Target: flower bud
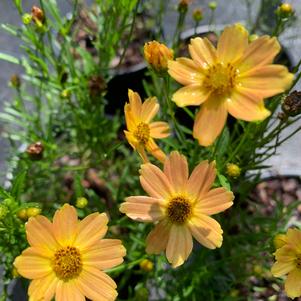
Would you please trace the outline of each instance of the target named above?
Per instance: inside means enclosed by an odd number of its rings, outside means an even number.
[[[24,221],[26,221],[28,218],[27,214],[27,210],[24,208],[22,209],[20,209],[17,213],[17,217]]]
[[[26,209],[27,216],[28,218],[37,216],[38,215],[41,213],[41,208],[35,207],[31,207]]]
[[[9,211],[8,207],[6,205],[2,204],[0,204],[0,221],[4,219],[8,213]]]
[[[282,104],[282,109],[288,116],[292,116],[293,117],[299,115],[301,112],[301,92],[299,91],[293,91],[285,98]]]
[[[66,89],[64,89],[61,93],[61,97],[66,99],[70,98],[71,92],[70,94],[70,90]]]
[[[92,76],[91,76],[88,83],[89,93],[91,97],[95,97],[98,96],[107,89],[107,85],[104,78],[100,75],[94,75]]]
[[[19,75],[17,74],[13,74],[10,79],[10,82],[11,86],[18,89],[21,85],[21,81]]]
[[[239,166],[233,163],[227,163],[226,168],[226,172],[230,177],[235,178],[239,177],[241,172],[241,170]]]
[[[149,64],[156,72],[161,73],[167,71],[168,61],[173,59],[173,50],[169,48],[163,44],[156,41],[152,41],[144,44],[144,56],[146,60]]]
[[[38,160],[42,159],[43,155],[44,148],[42,143],[40,142],[35,142],[37,143],[30,144],[27,149],[26,151],[31,160]]]
[[[184,13],[185,14],[187,12],[189,4],[191,0],[180,0],[178,4],[178,10],[180,13]]]
[[[255,34],[253,34],[249,36],[249,42],[252,42],[256,40],[256,38],[257,40],[259,36]]]
[[[202,9],[198,8],[196,8],[193,12],[193,18],[195,22],[200,22],[203,18],[203,13]]]
[[[275,248],[278,249],[285,245],[287,242],[286,235],[284,234],[278,234],[274,237],[273,241]]]
[[[278,7],[280,8],[278,8],[281,13],[288,15],[293,13],[293,8],[291,4],[287,3],[283,3]]]
[[[214,1],[212,1],[208,3],[208,7],[212,10],[215,10],[217,7],[217,3]]]
[[[78,199],[77,197],[76,203],[76,207],[81,209],[85,208],[88,204],[88,200],[84,197],[79,197]]]
[[[32,19],[32,15],[31,15],[27,13],[25,13],[22,17],[22,21],[24,25],[27,25],[31,23]]]
[[[149,272],[153,270],[153,262],[147,259],[143,259],[140,263],[140,266],[141,270],[146,271],[144,272]]]
[[[43,24],[45,19],[45,17],[44,13],[42,9],[36,6],[33,6],[31,11],[32,19],[33,19],[35,23],[39,23]]]

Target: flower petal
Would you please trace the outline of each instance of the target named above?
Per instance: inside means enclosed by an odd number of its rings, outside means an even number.
[[[297,269],[295,269],[289,273],[285,282],[285,290],[288,296],[289,297],[293,299],[301,296],[301,270],[296,268]]]
[[[77,229],[77,233],[78,233],[74,242],[74,245],[83,250],[90,248],[90,247],[104,237],[108,229],[107,225],[108,221],[108,216],[104,213],[100,214],[96,212],[96,213],[91,214],[86,217],[81,221],[79,223]]]
[[[154,139],[150,138],[146,145],[146,148],[148,152],[149,152],[156,158],[161,162],[164,162],[166,157],[165,153],[161,150],[159,146],[155,143]],[[144,161],[145,163],[145,160]]]
[[[297,252],[294,246],[286,244],[282,247],[276,250],[275,255],[276,260],[282,262],[289,262],[294,261],[296,260],[296,256]]]
[[[133,196],[126,198],[124,203],[121,204],[120,208],[120,212],[124,213],[132,219],[139,221],[148,222],[161,220],[164,216],[164,210],[163,206],[164,200],[145,196]]]
[[[84,301],[86,300],[85,297],[76,286],[76,282],[74,281],[70,281],[66,282],[62,281],[59,281],[57,286],[56,289],[56,301],[65,301],[69,300],[76,301]]]
[[[293,228],[289,228],[287,234],[287,240],[288,246],[290,246],[294,248],[297,252],[301,253],[301,231],[299,229]]]
[[[96,246],[88,250],[84,253],[82,255],[83,264],[94,267],[101,270],[109,269],[115,267],[123,262],[123,258],[126,254],[126,250],[122,244],[121,240],[115,239],[103,239],[95,245]]]
[[[133,118],[137,118],[141,115],[142,103],[141,99],[138,93],[133,91],[130,88],[128,91],[128,96],[129,100],[130,110],[133,115]]]
[[[126,103],[124,107],[124,111],[126,124],[127,128],[130,132],[133,132],[136,128],[136,120],[133,116],[131,109],[130,104]]]
[[[193,242],[191,234],[188,228],[189,227],[184,226],[172,225],[170,232],[166,250],[166,256],[168,260],[172,265],[173,269],[183,264],[190,254],[192,250],[193,246]]]
[[[281,262],[277,261],[273,266],[271,270],[272,274],[276,277],[280,277],[292,271],[296,266],[294,262],[293,261],[287,262]]]
[[[233,205],[233,202],[234,196],[232,192],[227,190],[227,189],[220,187],[222,188],[216,188],[211,190],[201,198],[194,208],[198,213],[209,215],[216,214],[221,212],[227,209]]]
[[[150,130],[150,136],[153,138],[165,138],[169,136],[170,134],[170,129],[168,123],[159,121],[155,122],[153,122],[149,124]]]
[[[190,40],[189,51],[192,58],[194,62],[195,62],[202,68],[204,68],[216,62],[217,57],[216,52],[216,50],[210,41],[206,38],[201,38],[197,37]]]
[[[200,86],[200,84],[196,85],[190,85],[183,87],[178,90],[173,94],[172,99],[177,105],[177,106],[182,107],[193,105],[199,105],[206,101],[209,97],[211,93],[211,91],[206,90]]]
[[[215,97],[211,95],[211,97],[203,104],[202,104],[201,108],[196,117],[193,129],[193,137],[197,139],[200,145],[204,146],[208,146],[214,143],[215,139],[219,136],[222,131],[226,121],[227,117],[227,111],[226,106],[224,101]]]
[[[172,188],[170,182],[164,173],[156,166],[150,163],[145,164],[141,165],[140,174],[140,181],[143,188],[151,197],[162,199],[166,199],[172,192]]]
[[[227,26],[224,30],[219,39],[217,47],[217,56],[220,61],[225,63],[232,62],[240,58],[248,47],[248,32],[241,24],[236,24],[231,26]]]
[[[171,77],[172,77],[178,82],[183,85],[187,85],[198,84],[200,83],[203,77],[203,76],[199,67],[193,60],[186,58],[177,58],[176,61],[171,61],[171,59],[168,63],[168,72]]]
[[[168,242],[171,224],[165,219],[161,221],[155,226],[155,227],[148,235],[146,239],[146,243],[147,247],[146,248],[146,252],[150,254],[159,254],[166,249],[167,244]]]
[[[214,249],[217,247],[221,247],[223,238],[222,239],[222,234],[223,232],[218,222],[213,219],[210,217],[202,214],[198,214],[189,221],[189,227],[194,238],[201,244],[206,247],[210,249]]]
[[[187,160],[185,156],[176,151],[173,151],[165,161],[164,164],[164,172],[173,187],[174,191],[179,192],[184,191],[186,187],[189,175],[188,165]]]
[[[154,117],[157,113],[159,109],[159,104],[156,97],[152,97],[147,99],[143,102],[141,109],[141,115],[139,116],[142,122],[147,123],[149,123]]]

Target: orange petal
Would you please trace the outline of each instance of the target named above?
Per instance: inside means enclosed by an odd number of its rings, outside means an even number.
[[[124,107],[124,111],[126,124],[127,128],[130,132],[133,132],[136,128],[136,122],[134,117],[132,113],[130,105],[127,102]]]
[[[297,268],[295,269],[289,273],[285,282],[285,289],[287,296],[293,299],[301,296],[301,270]]]
[[[227,109],[230,114],[237,119],[248,121],[257,121],[262,120],[266,118],[270,115],[270,111],[265,108],[262,100],[258,101],[257,97],[253,99],[251,94],[248,94],[241,90],[238,89],[232,93],[231,98],[227,99]]]
[[[252,90],[259,96],[262,98],[265,98],[273,96],[283,92],[291,86],[293,78],[293,74],[289,73],[287,67],[280,65],[267,65],[259,67],[253,69],[240,75],[239,79],[241,87]]]
[[[123,258],[126,254],[126,250],[119,239],[103,239],[95,245],[97,246],[88,250],[84,253],[82,255],[83,264],[89,266],[94,267],[101,270],[109,269],[115,267],[123,262]]]
[[[194,238],[201,244],[206,247],[210,249],[214,249],[217,247],[221,247],[222,243],[222,234],[223,232],[218,222],[213,219],[212,218],[205,215],[199,214],[198,215],[192,218],[189,222],[189,227]]]
[[[108,219],[107,215],[104,213],[101,214],[97,213],[93,213],[84,218],[83,220],[79,222],[77,229],[77,233],[78,233],[74,242],[74,245],[81,249],[82,250],[88,249],[101,239],[103,238],[107,231],[108,227],[107,228]]]
[[[232,62],[240,58],[248,47],[248,32],[241,24],[236,24],[231,26],[227,26],[224,30],[219,39],[217,49],[217,56],[220,61],[225,63]]]
[[[161,199],[165,199],[169,197],[172,193],[172,189],[170,181],[168,179],[164,173],[156,166],[152,164],[149,163],[141,165],[140,174],[141,174],[140,179],[141,184],[144,190],[152,197]]]
[[[223,100],[218,99],[211,95],[211,97],[203,104],[202,104],[201,108],[196,117],[193,129],[193,137],[197,139],[200,145],[204,146],[208,146],[214,143],[215,139],[219,136],[222,131],[226,121],[227,117],[227,111],[225,103]]]
[[[164,165],[164,172],[173,187],[174,191],[179,192],[184,191],[186,187],[189,175],[188,165],[187,160],[185,156],[176,151],[173,151],[167,159],[165,160]]]
[[[147,123],[149,123],[154,117],[157,113],[159,109],[159,105],[156,97],[152,97],[145,100],[142,105],[140,118],[142,122]]]
[[[163,206],[164,200],[145,196],[133,196],[126,198],[126,202],[122,203],[120,207],[120,212],[124,213],[129,217],[134,220],[146,222],[155,221],[161,220],[164,216],[164,208]]]
[[[59,243],[65,246],[73,243],[76,233],[78,221],[76,209],[68,204],[64,204],[62,208],[56,211],[56,212],[53,219],[53,224],[54,234],[56,238]]]
[[[217,57],[216,52],[216,50],[210,41],[206,38],[201,38],[197,37],[190,40],[191,44],[189,46],[189,51],[192,58],[194,62],[198,64],[201,68],[204,68],[216,62]]]
[[[275,37],[270,38],[269,36],[263,36],[250,43],[247,49],[244,54],[241,58],[237,63],[238,69],[242,73],[255,67],[270,64],[272,63],[274,58],[279,52],[281,48],[279,43]]]
[[[59,245],[54,236],[54,232],[52,223],[45,217],[40,215],[35,217],[30,218],[28,222],[26,224],[26,229],[27,239],[30,245],[36,247],[42,247],[53,251],[57,249]]]
[[[196,205],[194,210],[195,210],[199,213],[209,215],[216,214],[225,210],[232,206],[234,197],[233,193],[221,187],[222,188],[216,188],[211,190],[206,194],[202,197]]]
[[[164,162],[166,158],[166,156],[165,154],[155,142],[154,139],[150,138],[146,145],[146,148],[148,152],[149,152],[156,158],[161,162]]]
[[[76,286],[76,282],[74,281],[69,281],[65,282],[63,281],[59,281],[57,286],[56,289],[56,293],[55,300],[58,301],[65,301],[69,300],[76,301],[84,301],[86,300],[84,296]]]
[[[206,101],[209,97],[211,93],[211,92],[206,90],[200,86],[200,84],[196,85],[191,85],[184,87],[183,87],[178,90],[173,94],[172,99],[179,107],[183,107],[191,105],[199,105]]]
[[[136,150],[137,145],[138,143],[136,139],[131,132],[125,131],[124,132],[124,133],[126,137],[127,140],[134,150]]]
[[[191,234],[188,228],[189,227],[184,226],[172,225],[170,232],[166,250],[166,256],[168,260],[172,265],[173,269],[183,264],[190,254],[192,250],[193,246],[193,242]]]
[[[155,227],[148,235],[146,239],[146,243],[147,247],[146,248],[146,252],[150,254],[159,254],[166,249],[167,244],[168,242],[171,224],[165,219],[161,221],[155,226]]]
[[[195,64],[193,60],[186,58],[179,58],[175,60],[177,61],[169,61],[168,64],[168,72],[170,75],[172,77],[178,82],[183,85],[187,85],[198,84],[200,83],[203,77],[199,67]]]
[[[150,130],[150,136],[153,138],[165,138],[169,136],[170,134],[170,129],[168,123],[159,121],[155,122],[153,122],[149,124]]]
[[[293,261],[287,262],[279,262],[277,261],[273,266],[271,270],[272,274],[276,277],[280,277],[288,273],[293,270],[296,266],[294,262]]]
[[[128,91],[128,95],[130,107],[130,109],[132,113],[134,118],[136,118],[140,116],[141,115],[142,103],[141,99],[138,93],[135,92],[130,89]]]

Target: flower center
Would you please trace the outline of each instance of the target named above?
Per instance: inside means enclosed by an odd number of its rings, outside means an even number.
[[[67,281],[74,278],[78,276],[82,270],[82,262],[80,253],[78,249],[74,247],[68,246],[58,250],[55,252],[53,260],[52,265],[53,270],[58,278],[64,281]]]
[[[173,223],[181,225],[183,224],[191,217],[192,213],[192,206],[190,201],[186,198],[181,196],[177,196],[177,197],[172,198],[169,202],[167,206],[167,215],[170,221]]]
[[[296,264],[297,268],[301,269],[301,254],[297,254],[296,259]]]
[[[148,124],[142,122],[140,123],[139,123],[135,131],[134,130],[134,135],[135,137],[140,143],[145,145],[148,141],[150,136],[150,129]]]
[[[204,87],[216,94],[223,94],[231,92],[231,90],[235,87],[238,71],[234,66],[229,63],[225,64],[221,63],[218,63],[214,65],[209,67],[206,71],[205,76],[203,83]]]

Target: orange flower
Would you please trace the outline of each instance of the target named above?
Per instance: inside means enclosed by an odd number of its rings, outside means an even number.
[[[159,121],[155,122],[151,122],[151,121],[159,110],[159,105],[155,97],[149,98],[142,103],[141,99],[138,93],[128,90],[129,103],[126,103],[124,108],[126,123],[128,131],[124,131],[126,137],[131,146],[138,151],[144,162],[149,162],[145,150],[145,149],[162,162],[164,162],[166,156],[165,155],[155,142],[153,138],[164,138],[169,136],[169,127],[167,123]]]
[[[204,161],[197,165],[189,177],[188,165],[185,156],[181,155],[177,152],[172,152],[169,157],[165,160],[163,172],[154,165],[149,163],[141,165],[140,175],[140,181],[143,188],[150,196],[133,196],[126,198],[126,201],[121,205],[120,210],[132,219],[144,222],[155,222],[156,226],[149,234],[146,241],[147,245],[146,252],[157,254],[165,250],[168,261],[175,267],[180,266],[188,257],[192,250],[193,244],[192,236],[200,243],[209,249],[213,249],[222,245],[222,230],[219,223],[209,216],[223,211],[232,206],[234,197],[232,192],[228,191],[224,188],[220,188],[210,189],[216,177],[215,167],[214,163],[208,163],[208,161]]]
[[[40,215],[36,217],[30,218],[26,226],[27,237],[30,247],[23,251],[21,255],[16,258],[14,264],[17,269],[18,273],[27,278],[32,279],[28,291],[30,300],[45,301],[50,301],[55,296],[55,301],[78,300],[85,300],[85,296],[92,300],[115,300],[117,295],[115,282],[101,270],[109,269],[123,262],[123,257],[126,252],[120,240],[112,239],[102,239],[107,231],[107,227],[108,219],[106,214],[92,213],[81,221],[78,221],[77,214],[75,208],[66,203],[62,208],[55,213],[52,224],[46,217]]]
[[[238,24],[226,27],[220,38],[216,50],[207,38],[195,38],[190,40],[189,51],[192,59],[184,58],[179,58],[175,61],[168,61],[169,73],[176,81],[185,86],[179,89],[173,96],[173,101],[180,107],[191,105],[202,105],[196,117],[192,135],[204,146],[211,145],[221,132],[225,124],[228,113],[238,119],[249,121],[256,121],[264,119],[271,114],[264,106],[263,99],[283,92],[291,86],[293,76],[284,66],[272,64],[273,60],[280,50],[280,45],[275,37],[263,36],[250,43],[248,41],[248,33],[242,25]]]

